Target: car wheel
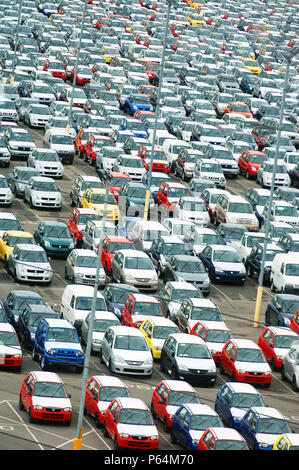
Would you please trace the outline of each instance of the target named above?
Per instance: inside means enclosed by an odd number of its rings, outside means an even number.
[[[47,367],[44,356],[43,356],[41,360],[41,368],[43,371],[47,370]]]
[[[117,450],[115,451],[119,450],[118,442],[117,441],[117,437],[115,437],[114,442],[114,450]]]
[[[245,265],[246,269],[247,276],[250,278],[253,277],[253,273],[252,268],[248,263],[246,267]]]
[[[152,402],[151,404],[151,408],[150,406],[152,416],[155,421],[157,418],[157,416],[154,410],[154,407]]]
[[[96,413],[95,420],[95,426],[98,428],[102,427],[101,426],[98,413]]]
[[[104,437],[110,437],[106,427],[106,425],[104,425],[104,430],[103,431]]]
[[[247,170],[245,174],[246,179],[249,180],[250,178],[249,171]]]
[[[31,409],[30,407],[28,414],[29,412],[29,421],[30,423],[34,423],[34,419],[32,418],[32,414]]]
[[[177,440],[174,434],[173,430],[171,430],[170,437],[171,443],[176,444],[177,442]]]
[[[219,364],[219,371],[221,375],[225,375],[225,370],[221,361]]]
[[[270,284],[270,288],[272,292],[275,292],[276,290],[273,280],[271,280]]]
[[[178,376],[177,371],[175,366],[174,365],[171,371],[171,378],[175,380],[179,377]]]
[[[299,390],[298,386],[297,388],[296,376],[294,374],[292,381],[292,390],[296,392]]]
[[[21,394],[19,397],[19,410],[24,410],[24,406],[21,398]]]
[[[32,359],[33,361],[37,361],[38,360],[38,356],[36,352],[35,348],[33,345],[32,354]]]
[[[167,419],[165,416],[163,423],[163,429],[165,433],[168,433],[170,430],[167,424]]]
[[[282,366],[281,371],[281,378],[284,382],[286,380],[286,376],[283,364]]]

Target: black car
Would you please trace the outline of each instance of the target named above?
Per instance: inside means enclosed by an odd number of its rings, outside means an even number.
[[[3,302],[0,301],[0,323],[7,323],[8,321],[8,317],[6,312],[4,308]]]
[[[299,252],[299,234],[297,233],[284,233],[279,239],[277,243],[277,244],[283,251],[288,252]]]
[[[59,318],[59,313],[51,307],[47,305],[26,304],[23,310],[20,314],[16,325],[17,327],[17,332],[20,341],[25,348],[32,349],[34,343],[35,333],[38,324],[41,318]]]
[[[128,284],[109,283],[105,287],[102,293],[106,301],[107,309],[116,315],[121,322],[123,309],[124,307],[124,303],[129,293],[139,293],[139,289],[133,286],[127,285]]]
[[[43,299],[37,292],[29,290],[13,290],[9,292],[9,293],[3,303],[3,305],[7,315],[9,321],[16,330],[17,328],[17,322],[20,314],[23,310],[26,304],[30,304],[43,305],[44,301]]]
[[[299,188],[299,162],[290,172],[291,183],[294,187]]]
[[[261,269],[264,250],[264,243],[257,242],[253,247],[250,253],[245,261],[245,266],[248,277],[252,277],[256,276],[259,277]],[[274,258],[277,253],[283,252],[282,248],[280,248],[277,244],[273,243],[267,243],[266,248],[265,260],[264,264],[264,268],[263,283],[269,285],[270,283],[270,278],[271,268]]]
[[[163,237],[159,237],[153,241],[151,246],[147,253],[148,253],[158,274],[159,278],[163,278],[164,272],[165,263],[171,259],[175,255],[186,255],[191,253],[186,249],[184,243],[179,237],[169,236],[165,236]]]
[[[159,292],[157,296],[161,304],[165,313],[166,317],[170,318],[172,321],[176,321],[176,314],[179,309],[182,302],[186,297],[199,298],[203,298],[203,294],[199,288],[193,284],[180,281],[179,282],[173,281],[168,281],[162,288]]]
[[[266,325],[272,325],[276,326],[289,327],[290,321],[298,310],[299,300],[299,296],[292,294],[276,294],[269,303],[266,310],[265,315],[265,321]]]

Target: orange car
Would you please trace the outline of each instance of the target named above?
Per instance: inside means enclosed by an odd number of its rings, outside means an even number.
[[[224,110],[224,114],[229,113],[234,114],[241,115],[248,118],[253,118],[253,115],[251,111],[250,112],[250,108],[246,103],[238,102],[233,102],[229,104],[228,105]]]

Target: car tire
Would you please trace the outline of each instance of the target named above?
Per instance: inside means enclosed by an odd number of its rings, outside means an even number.
[[[35,420],[32,418],[32,414],[31,409],[30,407],[28,414],[29,414],[29,421],[30,423],[34,423]]]
[[[299,390],[299,389],[297,385],[296,376],[294,375],[292,379],[292,390],[296,392],[298,392]]]
[[[219,371],[221,375],[225,375],[225,370],[223,366],[221,361],[220,360],[219,367]]]
[[[21,398],[21,394],[19,397],[19,410],[24,410],[25,409]]]
[[[175,366],[173,366],[171,372],[171,377],[173,380],[177,380],[178,378],[178,376],[177,371]]]
[[[44,356],[41,358],[41,368],[44,372],[45,371],[47,370],[47,366],[45,361]]]
[[[276,290],[273,280],[271,280],[270,285],[271,292],[275,293],[276,291]]]
[[[152,402],[150,408],[153,419],[156,420],[157,418],[157,416],[154,410],[154,407]]]
[[[282,364],[281,371],[281,377],[282,381],[286,381],[286,376],[284,368],[284,367]]]
[[[250,177],[248,169],[245,174],[246,179],[249,180],[250,180]]]
[[[100,428],[101,427],[101,423],[100,422],[98,413],[96,413],[95,418],[95,426],[96,428]]]
[[[174,434],[173,430],[171,430],[170,435],[170,440],[172,444],[176,444],[177,442],[177,440]]]
[[[37,354],[34,346],[33,345],[32,354],[32,359],[33,361],[37,361],[38,359],[38,354]]]
[[[109,438],[110,436],[107,430],[107,428],[105,424],[104,426],[104,430],[103,431],[104,437],[105,437]]]
[[[117,451],[119,450],[118,442],[117,441],[117,437],[115,437],[114,440],[114,450]]]

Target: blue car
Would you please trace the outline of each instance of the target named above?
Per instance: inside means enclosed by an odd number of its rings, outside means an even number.
[[[173,418],[170,432],[171,434],[171,443],[179,443],[184,449],[193,450],[197,450],[199,440],[207,428],[212,427],[224,427],[220,417],[212,408],[205,404],[200,404],[186,403],[177,410]]]
[[[203,263],[207,271],[212,282],[220,282],[244,285],[246,278],[246,270],[241,258],[237,251],[231,245],[207,245],[198,255],[199,258]]]
[[[282,415],[280,411],[275,408],[269,407],[252,407],[245,414],[241,421],[239,431],[246,441],[250,449],[255,450],[272,450],[274,444],[280,435],[287,433],[292,433],[290,426],[285,417]]]
[[[122,320],[122,314],[125,300],[128,294],[133,293],[139,293],[139,289],[133,286],[130,286],[126,284],[111,283],[106,285],[103,291],[103,295],[105,299],[107,305],[107,309],[116,315],[121,322]]]
[[[261,395],[251,384],[232,382],[226,382],[217,393],[215,404],[215,410],[221,418],[224,424],[229,427],[239,430],[240,426],[240,422],[247,410],[253,406],[266,406]]]
[[[124,112],[130,115],[130,116],[134,116],[135,112],[138,111],[148,111],[153,112],[153,108],[147,96],[139,93],[138,94],[136,93],[137,94],[132,94],[127,97],[124,103]]]
[[[42,318],[59,318],[59,313],[51,307],[47,305],[33,305],[27,304],[24,308],[19,317],[17,324],[17,333],[22,344],[26,349],[32,349],[34,343],[35,335],[36,330],[39,322]]]
[[[40,294],[34,291],[24,290],[12,290],[7,296],[3,303],[4,310],[5,310],[9,321],[16,330],[17,328],[17,322],[20,314],[23,310],[26,304],[30,304],[43,305],[44,301]]]

